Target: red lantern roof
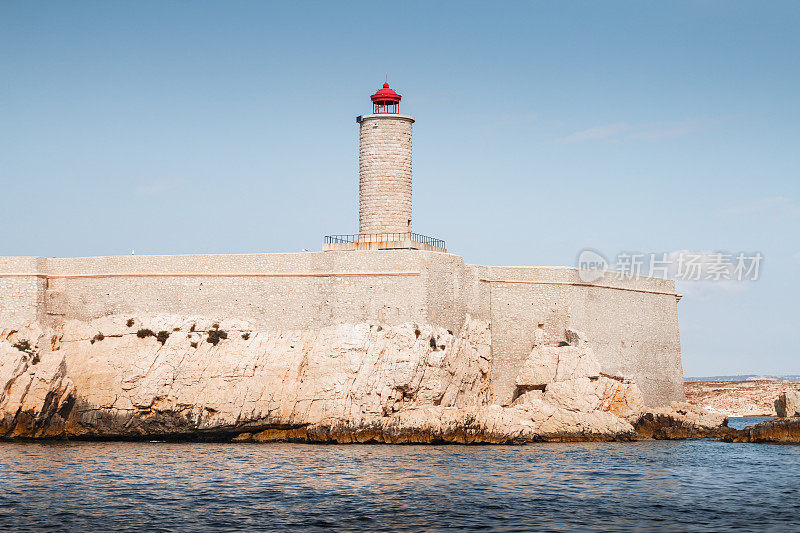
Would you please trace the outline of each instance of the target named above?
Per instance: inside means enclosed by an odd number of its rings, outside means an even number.
[[[371,100],[375,103],[381,102],[390,103],[397,103],[401,100],[401,96],[393,90],[389,88],[389,84],[384,82],[383,88],[379,90],[371,96]]]

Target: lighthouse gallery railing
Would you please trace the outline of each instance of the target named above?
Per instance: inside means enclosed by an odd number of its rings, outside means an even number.
[[[446,248],[446,244],[444,240],[410,232],[404,233],[359,234],[335,235],[331,235],[325,236],[325,244],[351,243],[366,242],[391,242],[406,241],[411,240],[423,244],[441,248]]]

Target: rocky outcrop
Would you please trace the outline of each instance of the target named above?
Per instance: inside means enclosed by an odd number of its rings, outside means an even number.
[[[796,417],[800,416],[800,392],[793,390],[789,390],[781,393],[774,403],[776,413],[778,417]]]
[[[625,421],[606,413],[579,413],[546,405],[529,404],[524,406],[504,407],[497,405],[464,409],[435,406],[411,407],[389,416],[358,423],[348,420],[290,428],[270,428],[261,432],[240,434],[235,440],[259,442],[278,441],[297,441],[351,443],[377,442],[386,443],[452,443],[475,444],[483,443],[518,444],[533,442],[546,442],[632,440],[636,437],[631,428]]]
[[[790,444],[800,444],[800,394],[791,390],[781,393],[774,403],[779,418],[762,422],[744,429],[732,435],[728,436],[725,440],[733,442],[744,442]]]
[[[589,346],[578,332],[571,333],[569,346],[536,345],[517,376],[518,394],[510,407],[491,404],[491,329],[488,322],[468,318],[459,334],[427,324],[388,325],[377,323],[342,324],[317,330],[259,331],[246,321],[228,320],[217,322],[197,317],[161,315],[143,317],[107,316],[90,322],[68,321],[50,330],[36,325],[0,333],[0,438],[143,438],[156,436],[254,441],[295,440],[318,442],[411,442],[506,443],[582,440],[630,440],[638,438],[631,421],[640,421],[643,408],[640,390],[631,380],[603,374]],[[682,425],[698,413],[688,411],[669,420]]]
[[[528,398],[539,398],[545,403],[576,412],[587,413],[599,411],[612,414],[622,418],[644,410],[641,392],[631,379],[604,374],[583,334],[569,328],[566,332],[567,345],[551,346],[536,344],[516,377],[517,397],[514,404],[527,401]]]
[[[722,437],[734,434],[735,430],[728,427],[728,418],[724,415],[710,412],[685,402],[673,402],[672,405],[629,416],[629,418],[640,438],[650,438],[667,440],[700,437]]]
[[[53,437],[63,434],[65,421],[75,403],[75,386],[66,374],[66,362],[63,357],[50,357],[51,350],[58,342],[55,337],[49,340],[43,329],[34,324],[19,331],[0,331],[0,415],[0,437]]]
[[[636,385],[630,380],[603,374],[590,348],[573,346],[536,346],[522,366],[516,380],[518,395],[515,404],[533,397],[539,398],[546,403],[566,409],[586,413],[595,411],[608,412],[620,417],[624,417],[644,409],[641,393]]]
[[[768,443],[785,444],[800,444],[800,417],[794,417],[790,418],[779,418],[759,423],[724,437],[723,440],[731,442]]]

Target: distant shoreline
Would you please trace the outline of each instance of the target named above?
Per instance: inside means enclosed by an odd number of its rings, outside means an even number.
[[[794,380],[787,379],[794,376],[786,376],[781,379],[771,379],[767,376],[757,379],[753,377],[736,376],[740,379],[726,379],[720,375],[719,379],[708,379],[692,381],[687,377],[684,384],[687,402],[702,408],[729,416],[776,416],[774,405],[775,400],[781,392],[792,389],[800,391],[800,379]]]
[[[694,376],[684,377],[684,382],[732,382],[755,381],[775,381],[800,382],[800,375],[777,375],[750,374],[746,375],[731,375],[709,376]]]

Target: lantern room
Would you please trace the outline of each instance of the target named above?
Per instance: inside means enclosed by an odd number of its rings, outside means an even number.
[[[394,90],[390,89],[388,83],[384,83],[382,88],[370,97],[373,103],[373,114],[399,114],[399,103],[401,99],[401,95],[397,94]]]

